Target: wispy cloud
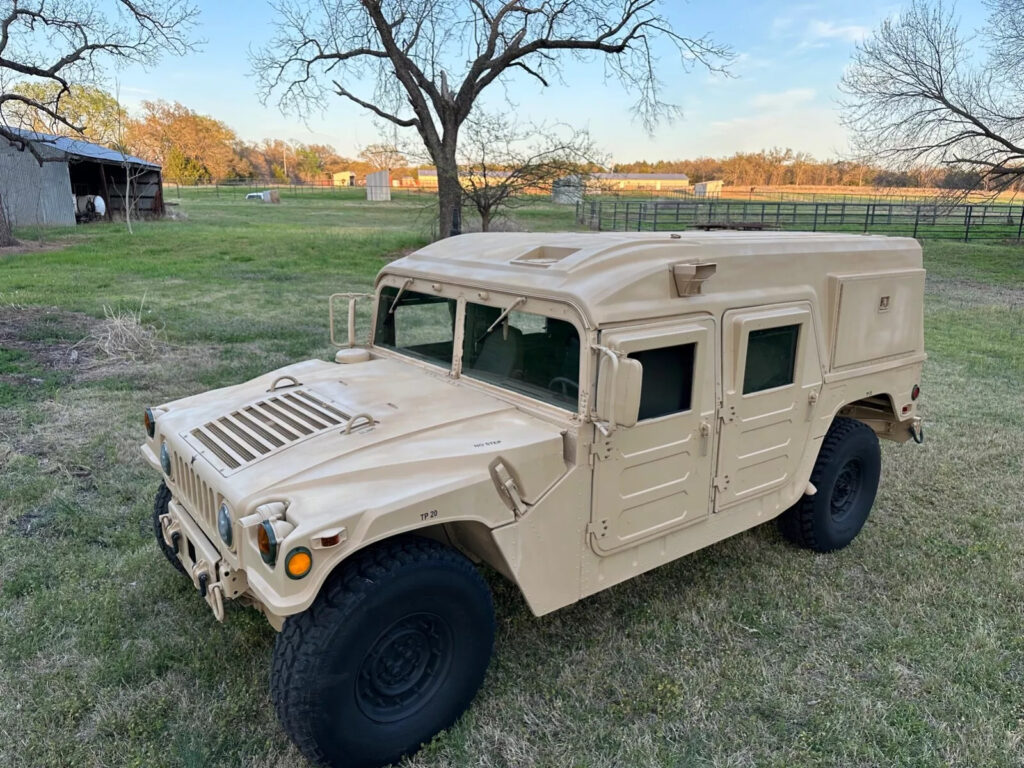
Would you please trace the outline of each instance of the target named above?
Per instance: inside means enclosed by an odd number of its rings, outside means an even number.
[[[864,39],[871,31],[869,27],[856,24],[837,24],[830,21],[812,20],[808,25],[805,37],[805,41],[815,42],[813,41],[836,39],[851,42],[858,42]]]
[[[817,92],[811,88],[794,88],[779,92],[758,94],[751,99],[751,107],[762,110],[780,110],[789,109],[813,101]]]

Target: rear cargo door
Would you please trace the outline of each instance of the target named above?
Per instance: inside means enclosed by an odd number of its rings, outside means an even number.
[[[810,431],[812,410],[822,383],[820,344],[810,303],[797,303],[728,311],[723,315],[723,392],[717,473],[714,480],[716,512],[755,498],[778,491],[794,481],[794,475],[803,457]]]
[[[676,529],[706,519],[710,508],[710,491],[716,400],[715,321],[707,316],[603,333],[601,342],[641,362],[643,369],[639,420],[633,427],[619,427],[605,441],[597,434],[590,543],[597,554],[604,555],[661,536]]]

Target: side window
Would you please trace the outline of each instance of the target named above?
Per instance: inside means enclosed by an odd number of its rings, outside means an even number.
[[[800,324],[790,325],[750,331],[748,340],[743,389],[743,395],[788,385],[793,383]]]
[[[696,343],[633,352],[630,357],[640,362],[643,369],[638,420],[650,419],[690,410],[692,397]]]

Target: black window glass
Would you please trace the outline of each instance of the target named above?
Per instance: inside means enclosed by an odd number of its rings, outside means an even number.
[[[463,375],[482,380],[553,404],[572,409],[577,408],[580,352],[580,337],[575,327],[569,322],[536,314],[514,311],[496,323],[502,312],[500,308],[467,303],[462,368]]]
[[[456,306],[456,300],[390,287],[386,287],[381,290],[375,333],[375,344],[393,349],[445,366],[450,366],[452,360]]]
[[[749,335],[744,378],[743,393],[747,394],[783,386],[793,383],[799,330],[799,324],[751,331]]]
[[[630,357],[640,362],[642,367],[641,395],[638,419],[642,421],[689,410],[691,406],[696,343],[682,345],[648,350],[631,353]]]

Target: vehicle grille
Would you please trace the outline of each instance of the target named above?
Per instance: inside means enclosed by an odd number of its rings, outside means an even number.
[[[194,429],[186,435],[186,440],[224,474],[241,468],[275,451],[349,421],[349,415],[307,390],[298,389],[258,401]]]
[[[182,457],[176,450],[173,455],[173,469],[172,480],[176,485],[179,492],[179,502],[183,500],[189,511],[195,518],[205,521],[212,529],[216,529],[216,517],[219,499],[212,488],[194,471],[189,460]]]

